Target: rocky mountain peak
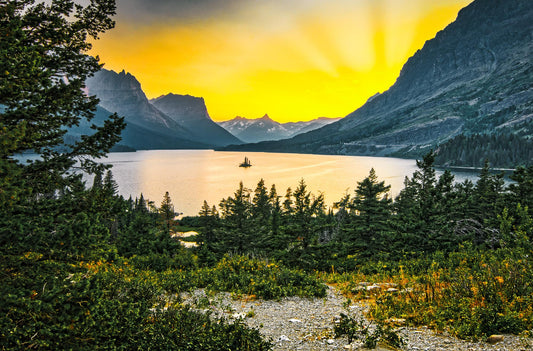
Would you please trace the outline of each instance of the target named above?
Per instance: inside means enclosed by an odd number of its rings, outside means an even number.
[[[238,144],[243,143],[239,139],[214,122],[209,115],[204,99],[201,97],[196,97],[189,95],[182,95],[170,93],[159,97],[150,101],[155,107],[164,113],[176,122],[187,127],[195,139],[206,143],[210,143],[218,146],[232,144]]]
[[[206,107],[204,99],[201,97],[196,97],[189,95],[180,95],[171,93],[151,100],[150,101],[153,105],[176,121],[182,123],[192,120],[205,119],[211,120]]]
[[[260,120],[267,121],[276,122],[270,118],[268,114],[266,114],[260,118]]]

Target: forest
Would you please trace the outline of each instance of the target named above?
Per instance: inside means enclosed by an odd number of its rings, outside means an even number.
[[[474,167],[481,168],[487,160],[495,167],[512,169],[519,165],[526,165],[531,164],[533,157],[533,140],[527,136],[531,134],[531,127],[529,122],[526,135],[518,135],[510,133],[497,133],[490,135],[484,134],[460,135],[440,145],[436,157],[436,164],[440,165],[449,166]]]
[[[482,339],[494,333],[526,334],[533,326],[533,265],[531,237],[533,233],[533,166],[518,166],[508,180],[485,164],[476,182],[456,182],[448,170],[438,176],[434,168],[435,154],[430,152],[417,162],[418,170],[405,180],[405,186],[396,198],[390,198],[389,188],[372,169],[364,180],[357,182],[354,194],[347,194],[328,210],[322,195],[309,193],[304,179],[283,193],[259,180],[254,190],[240,186],[218,204],[204,204],[196,217],[176,218],[176,208],[167,192],[159,204],[143,197],[126,199],[119,195],[111,170],[101,160],[119,140],[125,119],[113,114],[102,126],[93,125],[94,133],[66,143],[63,137],[67,129],[93,117],[98,101],[83,92],[85,78],[102,68],[97,58],[87,55],[92,40],[113,27],[114,1],[96,0],[84,7],[67,0],[54,0],[49,4],[27,0],[2,2],[0,9],[0,250],[0,349],[94,349],[271,350],[273,344],[240,320],[228,321],[182,303],[181,293],[198,289],[263,299],[278,299],[288,296],[324,298],[328,284],[335,287],[351,300],[366,300],[370,307],[366,317],[380,325],[381,337],[392,343],[397,342],[391,320],[401,317],[408,326],[426,325],[438,331],[445,330],[461,338]],[[360,281],[393,283],[405,294],[393,294],[378,289],[370,296],[358,288]],[[196,230],[198,247],[185,248],[172,234],[187,230]],[[345,316],[335,328],[336,335],[354,337],[355,322]],[[40,157],[25,162],[16,156],[29,150]],[[83,180],[83,173],[95,176],[89,185]]]

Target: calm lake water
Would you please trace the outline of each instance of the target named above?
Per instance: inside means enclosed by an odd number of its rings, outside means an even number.
[[[411,176],[416,169],[416,162],[412,160],[389,158],[349,156],[238,152],[220,152],[209,150],[154,150],[129,153],[111,153],[103,162],[113,165],[112,171],[119,188],[119,193],[127,198],[131,195],[134,199],[143,193],[144,197],[153,201],[159,206],[165,192],[169,191],[176,211],[188,215],[197,215],[205,199],[211,205],[218,205],[221,199],[232,196],[241,181],[246,188],[254,189],[262,177],[268,189],[275,183],[278,195],[284,196],[288,187],[295,189],[302,177],[310,190],[315,195],[324,192],[327,207],[341,199],[346,192],[353,194],[356,184],[367,176],[371,168],[375,169],[379,180],[391,185],[391,193],[395,197],[402,188],[405,176]],[[248,168],[238,167],[246,155],[254,166]],[[469,177],[463,174],[459,178]]]

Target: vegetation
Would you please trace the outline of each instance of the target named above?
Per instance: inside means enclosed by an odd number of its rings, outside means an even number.
[[[86,39],[113,27],[114,1],[93,0],[85,8],[67,0],[53,0],[50,5],[28,1],[7,1],[0,5],[0,189],[0,347],[7,349],[35,348],[46,349],[143,349],[268,350],[271,344],[241,322],[227,322],[182,305],[179,293],[200,288],[271,299],[289,296],[324,297],[326,289],[323,281],[336,285],[350,298],[368,300],[372,327],[344,316],[335,333],[353,338],[361,336],[370,347],[379,339],[399,347],[401,341],[391,328],[399,318],[411,325],[425,324],[440,330],[447,329],[461,337],[482,337],[499,332],[519,333],[533,327],[532,245],[533,225],[533,166],[516,168],[507,185],[502,174],[493,174],[486,163],[476,182],[456,183],[449,171],[438,176],[433,166],[436,154],[430,153],[417,162],[418,170],[405,180],[405,187],[394,200],[388,194],[389,188],[371,169],[368,177],[357,183],[355,192],[340,199],[333,210],[326,210],[323,194],[313,195],[303,180],[280,195],[273,184],[269,189],[261,179],[253,191],[241,183],[235,193],[213,207],[205,201],[197,217],[184,218],[180,224],[198,230],[200,247],[186,250],[172,235],[177,229],[175,208],[167,192],[159,207],[142,196],[127,200],[117,194],[117,186],[110,172],[94,160],[106,154],[119,139],[124,120],[114,115],[103,126],[94,126],[94,133],[70,144],[63,139],[66,129],[92,117],[98,100],[83,93],[84,79],[101,67],[96,59],[85,54],[90,47]],[[31,151],[39,157],[29,162],[16,155]],[[83,181],[81,171],[94,176],[90,188]],[[361,289],[361,282],[382,283],[373,289]]]
[[[439,165],[470,167],[482,167],[486,161],[493,165],[503,168],[513,168],[519,165],[527,166],[533,164],[533,140],[529,137],[531,134],[531,126],[525,123],[523,128],[528,127],[529,132],[527,137],[514,134],[502,133],[489,135],[487,134],[475,134],[468,136],[460,135],[439,146],[436,161]]]
[[[506,185],[503,174],[492,174],[487,163],[481,171],[476,184],[468,180],[458,184],[448,170],[438,177],[433,165],[435,155],[431,152],[417,162],[418,170],[405,180],[405,187],[393,202],[388,194],[389,186],[378,180],[375,170],[370,170],[369,176],[358,183],[354,195],[347,195],[335,204],[336,211],[326,211],[321,197],[309,193],[302,179],[295,190],[288,189],[283,199],[277,195],[275,185],[268,191],[262,179],[254,192],[240,185],[234,196],[222,200],[220,214],[206,203],[198,218],[207,225],[200,229],[202,244],[199,257],[210,257],[214,262],[228,252],[276,258],[280,263],[310,271],[322,271],[319,276],[330,284],[336,284],[350,298],[367,300],[373,306],[368,316],[384,328],[390,320],[403,319],[410,325],[428,325],[440,330],[446,329],[461,337],[481,337],[500,332],[520,333],[533,327],[533,287],[530,283],[533,263],[531,237],[533,233],[532,202],[533,167],[518,167],[510,177],[513,182]],[[379,288],[368,294],[357,282],[369,281],[391,283],[392,289]]]

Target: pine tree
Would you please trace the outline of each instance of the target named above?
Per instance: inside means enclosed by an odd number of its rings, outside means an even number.
[[[321,216],[325,216],[325,209],[324,198],[321,193],[317,198],[307,191],[307,186],[302,178],[293,194],[294,200],[292,220],[293,224],[291,228],[294,236],[296,238],[302,243],[304,249],[310,245],[315,235],[315,218]]]
[[[438,244],[437,240],[439,228],[436,221],[438,214],[438,199],[436,185],[436,173],[433,167],[434,157],[433,151],[425,155],[422,160],[417,160],[418,169],[413,174],[411,178],[405,178],[404,187],[396,199],[394,206],[396,214],[396,219],[395,224],[400,235],[398,242],[402,250],[432,252]]]
[[[509,199],[510,205],[509,207],[514,209],[519,203],[523,208],[528,207],[530,215],[533,215],[533,165],[526,167],[521,166],[516,168],[511,177],[509,178],[515,182],[509,185]]]
[[[487,159],[484,166],[480,172],[475,189],[475,194],[477,206],[476,210],[478,215],[477,219],[482,223],[490,227],[494,227],[498,226],[497,216],[500,215],[504,207],[503,188],[504,190],[504,177],[503,173],[497,174],[491,174],[490,167]]]
[[[68,226],[86,213],[88,217],[86,222],[98,221],[90,202],[85,200],[86,196],[81,173],[74,171],[76,167],[88,173],[105,168],[95,160],[104,156],[120,138],[120,133],[124,126],[123,119],[114,114],[101,126],[94,126],[92,135],[85,135],[72,144],[64,143],[64,136],[68,129],[79,124],[81,120],[89,121],[93,118],[98,100],[84,93],[84,81],[101,67],[97,58],[86,55],[91,47],[90,41],[114,26],[111,16],[115,13],[115,3],[111,0],[91,1],[87,6],[75,5],[71,0],[55,0],[44,2],[7,0],[0,3],[0,116],[0,203],[0,241],[7,242],[12,249],[16,245],[36,247],[40,245],[54,252],[59,252],[49,242],[52,232],[59,238],[58,227],[68,231]],[[96,245],[87,245],[82,231],[78,236],[69,236],[71,247],[92,248]],[[29,162],[18,161],[14,156],[23,152],[33,152],[39,156],[36,160]],[[90,234],[94,240],[106,237],[104,233],[100,236]],[[100,243],[106,246],[104,238]]]
[[[253,218],[259,226],[266,225],[270,219],[271,211],[271,205],[269,196],[267,188],[265,187],[264,180],[260,179],[254,192],[254,196],[252,202],[251,214]]]
[[[76,6],[70,0],[53,0],[50,5],[41,2],[37,4],[27,1],[4,1],[0,6],[1,37],[0,46],[0,106],[4,107],[0,114],[0,136],[4,145],[0,159],[2,163],[15,164],[22,169],[22,181],[26,180],[34,195],[51,194],[79,179],[69,172],[78,160],[84,170],[90,172],[102,167],[92,159],[104,156],[120,138],[119,134],[124,125],[123,120],[114,114],[102,127],[94,127],[94,134],[85,136],[72,145],[65,145],[63,137],[68,128],[79,124],[81,119],[92,120],[98,101],[95,97],[88,97],[83,90],[85,79],[101,68],[97,58],[86,55],[91,46],[89,38],[97,38],[98,34],[112,28],[114,24],[110,17],[115,11],[114,1],[95,1],[86,7]],[[11,155],[30,150],[40,155],[40,159],[27,164],[12,161]]]
[[[390,189],[390,185],[386,186],[384,181],[379,182],[374,169],[372,168],[368,176],[362,181],[357,183],[357,188],[355,192],[355,196],[349,206],[356,215],[352,223],[353,237],[354,242],[349,244],[363,255],[367,256],[379,251],[383,252],[387,251],[388,246],[391,234],[390,231],[391,200],[388,195]]]
[[[176,217],[176,213],[173,205],[168,191],[166,191],[159,209],[159,212],[164,229],[166,234],[170,234],[171,229],[174,222],[174,218]]]
[[[251,213],[250,190],[244,187],[241,181],[239,187],[235,192],[233,197],[229,197],[220,203],[220,207],[222,212],[223,226],[220,230],[219,238],[223,246],[222,251],[228,251],[234,250],[241,253],[245,252],[250,248],[254,246],[254,238],[251,231],[250,224]]]
[[[202,226],[202,242],[208,249],[212,249],[215,241],[215,230],[217,226],[217,212],[215,207],[210,207],[205,199],[199,213],[200,223]]]

